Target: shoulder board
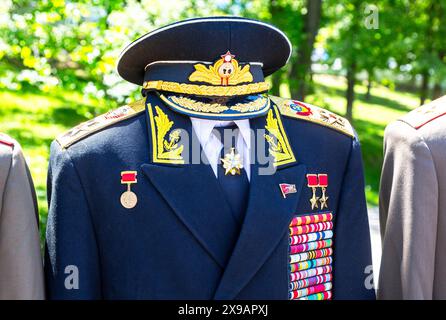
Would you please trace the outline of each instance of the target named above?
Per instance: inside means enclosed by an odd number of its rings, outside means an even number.
[[[286,99],[274,96],[270,96],[271,100],[277,105],[282,115],[315,123],[335,130],[351,137],[356,137],[353,128],[348,120],[329,111],[322,108],[305,103],[296,100]]]
[[[5,145],[9,147],[14,148],[14,143],[11,138],[10,138],[4,134],[0,133],[0,143],[1,145]]]
[[[441,117],[446,115],[446,96],[442,97],[420,107],[419,107],[408,113],[398,120],[405,122],[416,129],[419,129],[425,125]]]
[[[131,118],[142,112],[145,108],[145,98],[137,101],[108,112],[93,119],[80,124],[55,139],[60,145],[64,149],[89,136],[103,129],[121,121]]]

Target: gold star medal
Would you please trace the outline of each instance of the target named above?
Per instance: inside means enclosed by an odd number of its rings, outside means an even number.
[[[322,196],[320,199],[321,209],[328,208],[328,204],[327,202],[329,198],[330,197],[326,196],[326,189],[328,186],[328,175],[326,174],[318,174],[318,177],[319,187],[321,187],[322,191]]]
[[[232,175],[236,175],[236,174],[240,175],[240,171],[243,167],[242,162],[241,155],[235,152],[235,148],[231,148],[229,153],[225,154],[224,158],[221,158],[222,163],[225,170],[225,175],[229,174],[228,173]]]
[[[312,197],[310,198],[311,208],[313,210],[318,208],[318,203],[319,197],[316,196],[316,188],[319,187],[318,177],[317,174],[307,174],[307,186],[311,188],[312,190]]]
[[[127,184],[127,191],[126,191],[121,195],[120,200],[122,206],[127,209],[131,209],[135,207],[137,203],[137,197],[135,193],[131,191],[131,185],[137,183],[137,172],[135,171],[122,171],[121,174],[121,184]]]

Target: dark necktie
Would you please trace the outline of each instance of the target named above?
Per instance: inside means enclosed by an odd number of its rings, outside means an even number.
[[[213,129],[219,132],[223,146],[217,169],[218,175],[218,180],[221,186],[225,196],[232,210],[232,212],[236,220],[241,224],[243,221],[247,207],[249,192],[249,181],[244,167],[240,170],[240,174],[233,175],[230,173],[225,174],[227,170],[223,166],[221,159],[225,157],[226,154],[230,153],[230,149],[234,148],[237,154],[235,141],[236,142],[237,135],[231,134],[227,135],[229,130],[234,133],[239,132],[236,125],[228,127],[217,127]]]

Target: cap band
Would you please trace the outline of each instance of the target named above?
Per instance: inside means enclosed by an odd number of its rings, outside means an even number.
[[[168,91],[177,93],[198,95],[203,96],[225,96],[244,95],[263,92],[268,90],[269,86],[265,83],[261,63],[239,63],[231,52],[227,51],[215,63],[203,62],[174,61],[168,62],[167,61],[148,64],[145,71],[143,89],[154,89]],[[164,88],[160,88],[160,81]]]
[[[143,89],[148,90],[164,91],[183,94],[202,96],[238,96],[264,92],[268,91],[270,86],[269,83],[263,82],[234,86],[217,86],[197,85],[174,82],[160,81],[150,81],[143,84]]]

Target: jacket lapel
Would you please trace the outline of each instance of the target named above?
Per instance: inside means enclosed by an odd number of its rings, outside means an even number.
[[[175,163],[170,163],[164,159],[158,162],[153,151],[153,144],[158,142],[151,139],[156,133],[150,125],[156,125],[152,118],[157,115],[149,112],[147,117],[149,128],[149,144],[151,144],[151,163],[143,164],[141,168],[147,178],[169,205],[177,216],[202,246],[218,264],[221,268],[225,268],[233,249],[239,233],[240,227],[233,216],[229,205],[220,191],[220,187],[211,167],[205,163],[195,164],[182,164],[176,159]],[[151,99],[153,109],[155,103],[167,117],[164,122],[173,122],[170,132],[180,128],[186,131],[191,138],[193,133],[191,122],[189,118],[173,112],[164,107],[162,103],[154,98]],[[183,144],[191,153],[191,142]]]
[[[237,242],[224,274],[215,294],[214,299],[225,300],[234,299],[237,295],[248,283],[269,257],[288,230],[289,224],[294,213],[302,190],[306,171],[305,165],[298,164],[293,155],[293,159],[282,166],[278,166],[277,171],[271,175],[259,175],[259,164],[254,164],[251,168],[251,183],[248,207],[244,223]],[[288,194],[284,199],[279,187],[280,183],[295,184],[297,193]],[[251,128],[255,130],[264,128],[266,119],[262,117],[251,120]],[[286,134],[283,130],[284,139],[286,139]]]
[[[226,266],[228,258],[232,252],[239,230],[239,226],[235,220],[226,201],[218,191],[219,186],[211,169],[201,165],[186,165],[183,167],[173,167],[151,164],[144,164],[141,169],[146,176],[179,218],[197,240],[222,268]]]

